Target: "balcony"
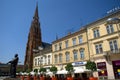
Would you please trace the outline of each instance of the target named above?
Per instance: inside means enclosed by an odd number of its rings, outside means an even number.
[[[105,52],[109,55],[113,55],[120,54],[120,49],[115,49],[113,50],[107,51]]]
[[[106,60],[108,61],[112,61],[113,57],[114,59],[118,59],[120,55],[120,49],[115,49],[117,50],[113,49],[115,50],[106,51],[104,57],[105,55]]]

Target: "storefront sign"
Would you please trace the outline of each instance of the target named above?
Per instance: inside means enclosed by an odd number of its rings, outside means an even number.
[[[115,60],[117,61],[112,61],[114,74],[116,79],[120,79],[119,75],[120,77],[120,60]]]
[[[71,64],[74,66],[84,65],[88,62],[75,62]]]
[[[101,62],[97,63],[97,68],[101,70],[102,71],[98,72],[98,75],[101,76],[107,76],[107,74],[106,63],[104,62]]]

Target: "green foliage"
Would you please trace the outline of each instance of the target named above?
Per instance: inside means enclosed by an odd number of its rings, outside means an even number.
[[[19,68],[18,67],[16,72],[18,72],[16,73],[23,72],[23,69]]]
[[[50,68],[50,70],[51,72],[56,73],[57,71],[57,67],[53,66]]]
[[[42,72],[46,72],[46,68],[40,68],[40,70],[38,71]]]
[[[26,71],[27,73],[31,73],[29,72],[32,70],[28,69]]]
[[[34,69],[34,72],[37,73],[38,71],[38,69]]]
[[[68,63],[65,67],[65,68],[68,72],[72,72],[73,70],[73,65],[70,63]]]
[[[87,61],[87,64],[85,65],[86,67],[86,69],[93,71],[97,71],[96,63],[91,61]]]

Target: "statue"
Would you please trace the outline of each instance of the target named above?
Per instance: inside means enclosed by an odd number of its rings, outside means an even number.
[[[10,67],[10,77],[12,78],[16,78],[16,68],[19,58],[18,59],[18,54],[15,54],[14,59],[8,62],[7,64],[10,63],[11,64]]]

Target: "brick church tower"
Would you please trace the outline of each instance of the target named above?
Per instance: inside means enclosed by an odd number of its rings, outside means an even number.
[[[28,69],[32,70],[33,62],[33,49],[38,49],[38,46],[42,46],[41,32],[39,20],[38,9],[38,4],[37,4],[33,19],[32,23],[31,24],[30,31],[28,37],[28,41],[26,47],[26,51],[24,64],[24,68],[25,70]]]

